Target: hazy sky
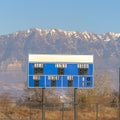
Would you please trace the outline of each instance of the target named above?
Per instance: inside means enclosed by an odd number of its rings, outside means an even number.
[[[73,31],[78,31],[82,32],[85,31],[97,33],[112,32],[120,32],[120,0],[0,0],[0,35],[5,34],[11,33],[16,31],[25,30],[32,28],[36,28],[35,27],[43,29],[49,29],[53,28],[66,30]]]

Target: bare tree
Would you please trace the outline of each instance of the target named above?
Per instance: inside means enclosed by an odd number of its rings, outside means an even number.
[[[41,107],[42,103],[42,88],[28,88],[27,86],[27,82],[25,82],[25,86],[23,95],[22,96],[19,100],[19,103],[24,104],[26,104],[30,106],[32,103],[32,106],[36,106]],[[58,97],[55,92],[57,91],[53,88],[54,89],[44,89],[45,103],[48,107],[49,106],[53,104],[57,104],[58,102]]]
[[[102,73],[97,73],[95,74],[94,83],[94,87],[90,89],[82,89],[78,90],[78,101],[81,103],[88,103],[103,102],[107,102],[107,103],[111,101],[111,98],[113,91],[114,90],[110,80],[110,76],[109,72],[103,72],[105,73],[100,74]]]

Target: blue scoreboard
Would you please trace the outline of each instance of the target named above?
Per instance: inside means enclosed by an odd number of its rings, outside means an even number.
[[[92,88],[94,85],[94,74],[93,55],[59,55],[37,54],[29,54],[28,61],[28,88],[55,88],[53,87],[60,88],[66,88],[70,87],[75,88]]]

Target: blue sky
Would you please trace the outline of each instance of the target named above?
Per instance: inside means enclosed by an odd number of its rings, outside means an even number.
[[[66,30],[73,31],[78,31],[82,32],[86,31],[101,34],[101,33],[110,32],[120,32],[120,12],[119,14],[120,8],[120,0],[0,0],[0,35],[4,34],[8,34],[17,31],[26,30],[31,28],[35,28],[35,27],[43,29],[49,29],[53,28]]]

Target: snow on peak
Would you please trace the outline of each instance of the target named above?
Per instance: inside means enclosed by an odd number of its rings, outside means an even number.
[[[56,29],[50,29],[50,32],[55,33],[56,31]]]
[[[19,31],[12,34],[14,37],[15,37],[21,33],[25,35],[23,36],[26,37],[33,32],[35,32],[41,36],[45,36],[44,37],[49,34],[53,37],[59,37],[64,36],[72,39],[76,38],[74,39],[79,39],[89,41],[94,41],[94,42],[98,40],[102,40],[107,42],[111,40],[116,40],[120,37],[120,33],[116,33],[110,32],[102,34],[97,34],[90,32],[85,31],[85,32],[70,31],[58,29],[51,29],[45,30],[38,28],[32,28],[34,29],[30,29],[25,31]]]
[[[31,29],[31,30],[39,32],[43,31],[43,30],[38,28],[35,28]]]
[[[109,32],[108,34],[115,37],[120,37],[120,33],[115,33]]]
[[[110,32],[103,34],[103,35],[105,39],[105,41],[116,40],[120,37],[120,33],[117,33]]]
[[[25,31],[29,34],[30,32],[30,30]]]

